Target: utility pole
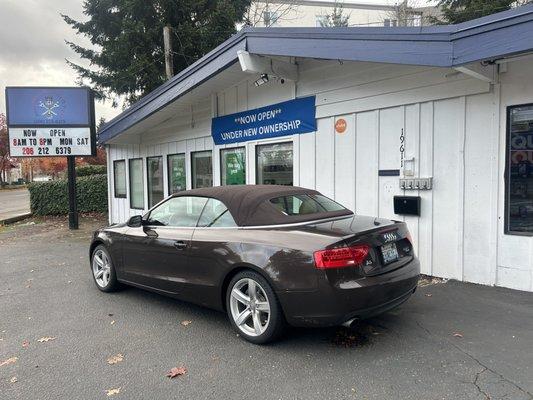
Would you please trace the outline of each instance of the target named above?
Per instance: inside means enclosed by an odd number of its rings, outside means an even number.
[[[171,32],[171,26],[167,25],[163,27],[164,50],[165,58],[166,75],[169,80],[174,74],[172,49]]]

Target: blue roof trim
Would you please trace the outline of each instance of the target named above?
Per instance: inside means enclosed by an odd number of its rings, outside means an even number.
[[[104,144],[121,133],[179,98],[237,61],[237,50],[247,50],[252,53],[276,56],[289,56],[307,58],[376,62],[444,67],[451,67],[477,61],[496,58],[533,50],[533,4],[531,4],[456,25],[400,28],[371,27],[359,28],[245,28],[117,116],[106,124],[100,132],[99,143]]]

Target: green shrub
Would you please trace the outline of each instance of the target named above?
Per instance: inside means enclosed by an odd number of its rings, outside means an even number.
[[[106,174],[107,172],[107,167],[104,165],[83,165],[85,166],[80,166],[76,167],[76,175],[79,177]]]
[[[68,214],[68,186],[66,180],[56,180],[58,181],[40,182],[35,182],[28,185],[30,196],[31,211],[36,215],[57,215]],[[107,175],[91,175],[77,178],[77,203],[79,212],[107,212],[108,208],[107,189]]]

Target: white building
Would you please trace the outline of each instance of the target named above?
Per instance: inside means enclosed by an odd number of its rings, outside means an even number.
[[[348,26],[419,26],[431,16],[436,16],[437,8],[431,6],[421,7],[415,7],[410,4],[418,4],[418,1],[396,0],[384,0],[380,2],[351,1],[317,0],[257,0],[252,2],[251,6],[247,14],[248,23],[257,27],[322,27],[327,16],[331,16],[336,8],[346,17]]]
[[[282,183],[314,188],[359,213],[407,221],[424,274],[533,292],[533,76],[533,6],[526,6],[459,25],[419,28],[275,29],[245,29],[109,122],[99,134],[108,151],[110,222],[121,222],[146,210],[176,189],[231,183]],[[214,145],[211,118],[263,107],[280,108],[277,103],[315,95],[316,132],[266,138],[256,135],[231,144]],[[420,216],[395,214],[394,196],[417,196],[420,200]],[[416,178],[432,178],[430,190],[420,188],[430,182]]]

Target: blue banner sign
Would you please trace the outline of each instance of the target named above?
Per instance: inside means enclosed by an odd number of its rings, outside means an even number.
[[[214,118],[212,120],[212,136],[216,145],[218,145],[256,140],[298,134],[307,133],[316,131],[315,102],[315,97],[311,96],[275,104],[247,111]]]
[[[91,125],[91,95],[88,88],[78,87],[65,88],[27,87],[8,87],[6,90],[7,120],[8,126],[31,127],[61,127],[76,126],[78,127]]]

